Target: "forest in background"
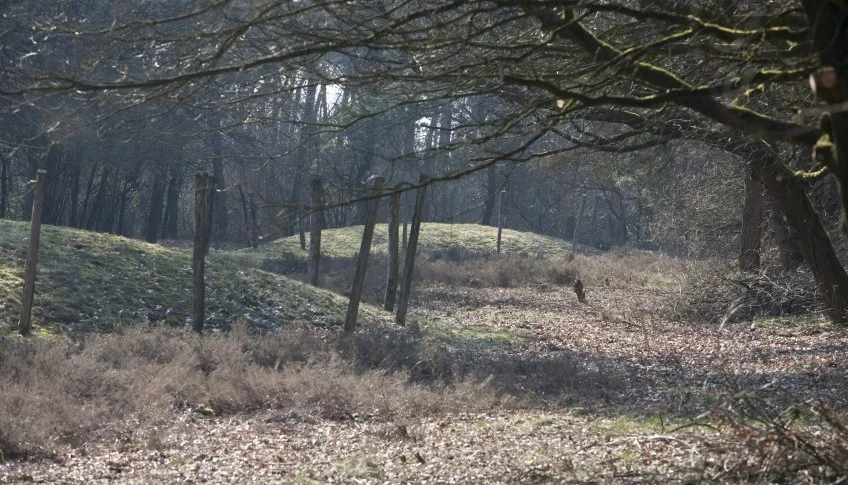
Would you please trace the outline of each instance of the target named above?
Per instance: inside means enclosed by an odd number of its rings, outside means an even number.
[[[208,170],[219,182],[221,196],[215,215],[216,241],[251,244],[250,210],[255,208],[262,240],[296,233],[308,212],[310,179],[321,176],[327,188],[329,228],[362,223],[366,177],[384,176],[388,190],[408,187],[424,172],[435,180],[426,211],[426,221],[494,224],[500,209],[508,227],[572,239],[600,248],[629,244],[692,256],[725,255],[742,250],[743,207],[747,203],[745,227],[758,227],[744,242],[748,254],[771,248],[773,267],[794,268],[802,257],[790,239],[782,205],[749,178],[757,160],[775,160],[791,169],[816,170],[807,136],[782,136],[786,128],[815,125],[820,108],[805,82],[818,60],[806,18],[816,2],[664,2],[640,7],[601,1],[551,5],[508,1],[458,3],[388,2],[365,6],[326,1],[304,2],[198,0],[190,2],[15,2],[4,6],[2,60],[0,217],[27,219],[32,202],[28,184],[39,167],[50,173],[44,222],[155,240],[189,238],[193,174]],[[833,233],[841,204],[834,180],[821,174],[803,183],[829,232]],[[720,120],[691,103],[703,98],[716,105],[738,107],[738,119],[750,123],[750,136],[736,121]],[[578,26],[619,54],[605,60],[569,26]],[[767,133],[744,117],[749,113],[791,120]],[[642,64],[683,84],[640,78]],[[413,201],[404,196],[406,220]]]

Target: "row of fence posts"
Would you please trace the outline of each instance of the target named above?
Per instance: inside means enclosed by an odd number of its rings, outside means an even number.
[[[400,192],[394,191],[389,194],[389,259],[384,309],[393,312],[397,300],[396,322],[400,325],[405,324],[413,275],[414,265],[427,186],[429,178],[422,174],[419,180],[408,242],[405,223],[403,238],[406,248],[404,267],[400,274],[399,261],[400,257],[399,220]],[[193,274],[193,302],[192,329],[202,333],[205,320],[205,259],[209,249],[216,190],[216,180],[205,171],[196,174],[195,193],[195,227],[192,264]],[[41,222],[44,205],[47,171],[38,170],[33,188],[34,193],[30,235],[25,272],[21,314],[18,326],[19,332],[23,335],[29,334],[39,250]],[[373,236],[378,214],[384,180],[381,176],[370,179],[370,199],[344,326],[346,331],[352,331],[355,327],[363,290]],[[321,178],[314,178],[311,185],[310,242],[307,281],[317,287],[319,280],[321,234],[324,224],[323,210],[325,205],[325,198]]]
[[[389,194],[389,259],[384,309],[393,312],[397,300],[395,319],[399,325],[404,325],[406,320],[421,222],[429,178],[422,174],[419,180],[408,242],[405,224],[403,237],[406,247],[404,267],[401,274],[399,262],[400,258],[399,221],[400,192],[394,191]],[[204,278],[205,257],[208,252],[214,196],[216,191],[214,178],[202,171],[197,175],[195,193],[195,230],[193,264],[194,283],[193,330],[202,332],[204,324],[205,288]],[[384,181],[382,177],[372,177],[369,181],[370,187],[369,200],[364,229],[356,264],[344,326],[345,331],[351,331],[355,328],[365,282],[374,230],[378,216]],[[321,249],[321,233],[325,224],[324,211],[326,203],[321,178],[314,178],[311,183],[311,197],[309,251],[307,279],[312,286],[319,286]]]

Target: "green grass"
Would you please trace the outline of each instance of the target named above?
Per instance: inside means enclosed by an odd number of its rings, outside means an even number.
[[[496,244],[497,228],[473,224],[423,223],[421,228],[418,253],[427,256],[458,251],[476,256],[496,255]],[[527,232],[504,229],[502,235],[502,253],[506,254],[548,257],[561,255],[571,250],[571,242]],[[352,257],[358,253],[361,241],[363,225],[341,228],[323,230],[321,248],[323,256],[342,258]],[[245,258],[272,259],[288,256],[304,259],[308,258],[308,252],[299,248],[299,237],[294,236],[277,240],[263,246],[259,250],[246,249],[238,252]],[[372,246],[372,254],[386,254],[388,249],[387,224],[376,224]],[[589,250],[585,246],[579,245],[578,249]]]
[[[167,248],[121,237],[67,228],[43,226],[32,323],[34,331],[42,333],[90,331],[108,331],[119,325],[144,323],[186,325],[191,314],[192,294],[191,250]],[[343,322],[347,300],[340,295],[314,288],[278,275],[242,266],[221,254],[213,252],[207,260],[207,325],[212,328],[227,328],[238,319],[255,327],[270,328],[294,321],[305,321],[328,326]],[[0,333],[8,333],[18,322],[29,228],[28,224],[10,221],[0,222]],[[377,316],[378,310],[365,306],[361,310],[363,318]]]
[[[524,343],[532,339],[533,333],[525,330],[507,327],[498,327],[481,324],[466,324],[458,325],[453,322],[447,322],[440,320],[419,320],[423,331],[456,348],[463,350],[482,352],[492,351]]]

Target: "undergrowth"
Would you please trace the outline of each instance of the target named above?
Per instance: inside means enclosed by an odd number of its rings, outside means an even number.
[[[231,332],[200,336],[190,332],[164,327],[123,327],[111,334],[89,334],[77,341],[60,338],[0,337],[0,452],[5,459],[47,454],[60,445],[79,445],[93,439],[107,437],[115,425],[132,418],[143,426],[166,422],[176,411],[223,415],[272,409],[328,419],[348,419],[354,416],[385,419],[541,405],[538,396],[551,396],[573,401],[614,387],[602,369],[594,371],[566,356],[553,359],[502,356],[480,360],[478,356],[452,352],[445,344],[412,328],[403,329],[374,326],[360,329],[351,335],[304,325],[254,335],[241,323]]]

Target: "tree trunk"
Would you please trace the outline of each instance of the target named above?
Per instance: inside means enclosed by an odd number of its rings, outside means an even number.
[[[364,286],[372,239],[373,239],[374,228],[378,214],[380,197],[375,197],[382,190],[383,178],[377,177],[374,181],[372,192],[374,196],[370,201],[369,208],[364,227],[362,240],[350,294],[350,299],[344,326],[345,332],[350,332],[355,328],[359,307]]]
[[[778,209],[773,209],[773,213],[771,218],[775,241],[778,247],[781,269],[785,272],[797,270],[800,266],[804,264],[804,258],[791,236],[783,215],[782,211]]]
[[[761,257],[760,250],[762,235],[763,203],[763,187],[761,183],[751,177],[750,168],[745,181],[746,188],[743,212],[741,242],[741,252],[739,258],[739,263],[741,271],[756,271],[760,269]]]
[[[216,245],[227,240],[228,227],[227,198],[225,192],[226,188],[224,176],[223,160],[220,152],[213,159],[213,170],[214,184],[216,188],[216,200],[214,208],[214,236]]]
[[[399,218],[400,196],[400,192],[392,192],[390,199],[390,206],[388,226],[388,266],[386,290],[384,302],[384,309],[393,312],[396,300],[399,272]]]
[[[815,209],[805,192],[803,183],[795,179],[792,171],[773,157],[754,157],[752,161],[752,175],[764,185],[769,194],[781,208],[784,213],[791,237],[798,247],[813,275],[828,312],[829,318],[834,324],[845,325],[848,306],[848,274],[839,259]]]
[[[165,210],[162,225],[162,237],[165,239],[176,239],[178,236],[179,201],[183,180],[182,170],[172,169],[170,175],[168,182]]]
[[[408,246],[406,250],[404,270],[401,286],[396,317],[396,322],[400,325],[405,325],[413,275],[415,258],[419,236],[420,228],[425,205],[426,190],[429,179],[427,176],[422,174],[419,179],[419,187],[417,193],[413,214],[409,238]]]
[[[52,143],[49,149],[45,161],[45,169],[50,175],[50,180],[45,181],[45,204],[43,215],[42,222],[48,224],[55,224],[59,221],[57,211],[61,197],[61,177],[62,173],[61,169],[64,152],[63,145],[56,143]]]
[[[0,154],[0,218],[6,218],[8,191],[7,193],[8,181],[8,159]]]
[[[495,165],[491,165],[486,171],[486,181],[484,185],[485,191],[485,197],[481,220],[481,225],[492,226],[492,218],[496,201],[500,186],[498,183],[497,171]]]
[[[496,251],[497,255],[501,253],[501,245],[502,239],[503,221],[504,217],[503,216],[503,191],[500,191],[498,199],[498,221],[497,230]]]
[[[109,165],[106,165],[101,176],[91,208],[85,227],[90,230],[94,230],[98,222],[101,218],[104,208],[103,208],[108,189],[108,182],[110,178],[111,172]]]
[[[258,249],[259,229],[258,220],[257,216],[258,206],[255,200],[254,195],[252,192],[249,196],[250,209],[251,213],[251,220],[252,224],[251,227],[252,245],[253,249]]]
[[[311,199],[310,228],[309,260],[308,273],[308,280],[311,285],[315,286],[319,286],[319,271],[321,248],[321,232],[324,225],[323,207],[324,203],[324,192],[321,179],[316,177],[311,181]]]
[[[803,3],[811,29],[814,50],[820,59],[821,69],[812,76],[811,85],[815,94],[830,105],[843,107],[832,112],[823,114],[821,126],[822,138],[816,146],[817,158],[826,162],[839,187],[842,205],[841,225],[843,234],[848,235],[848,218],[845,213],[848,208],[848,113],[843,104],[848,102],[848,26],[848,11],[844,3],[830,0],[804,0]],[[827,142],[820,147],[821,142]]]
[[[145,240],[150,243],[156,243],[160,232],[160,227],[162,219],[165,187],[166,183],[166,174],[164,168],[156,167],[155,171],[148,213],[148,217],[145,232]]]
[[[125,181],[124,186],[121,192],[120,197],[118,215],[115,231],[115,234],[119,235],[123,235],[124,229],[126,208],[129,196],[132,190],[131,181]]]
[[[242,207],[244,223],[245,233],[247,236],[247,246],[251,247],[253,243],[253,236],[250,222],[248,206],[247,201],[245,197],[243,189],[242,184],[238,184],[240,202]]]
[[[79,201],[82,173],[80,163],[78,156],[74,154],[74,161],[72,178],[71,182],[70,203],[70,211],[68,223],[70,227],[78,227],[80,218],[79,209]]]

